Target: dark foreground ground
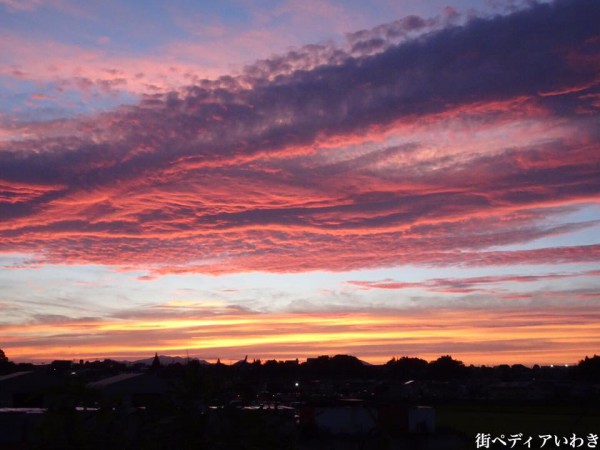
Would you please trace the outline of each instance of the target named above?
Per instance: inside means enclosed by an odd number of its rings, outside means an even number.
[[[194,361],[166,366],[129,366],[112,361],[74,364],[60,360],[47,366],[10,366],[0,377],[0,449],[23,450],[189,449],[222,450],[419,449],[423,450],[496,449],[541,449],[600,448],[600,358],[585,359],[578,367],[525,367],[521,366],[467,367],[449,357],[440,358],[437,365],[412,358],[393,360],[383,366],[365,365],[354,357],[341,355],[332,358],[323,357],[304,363],[294,361],[262,363],[242,361],[233,365],[205,365]]]

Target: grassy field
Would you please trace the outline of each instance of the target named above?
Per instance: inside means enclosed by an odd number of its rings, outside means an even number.
[[[474,436],[478,433],[489,433],[495,436],[522,433],[526,436],[536,436],[540,434],[547,434],[567,436],[573,433],[582,436],[591,433],[600,434],[600,407],[554,406],[450,406],[446,405],[436,407],[436,423],[438,431],[449,430],[462,432],[469,436]]]

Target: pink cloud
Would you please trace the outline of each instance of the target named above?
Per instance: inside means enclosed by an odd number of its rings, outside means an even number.
[[[0,203],[8,203],[12,204],[19,203],[26,203],[50,193],[61,191],[65,186],[36,184],[30,184],[10,182],[7,183],[0,181]]]
[[[132,310],[128,316],[105,318],[86,317],[74,318],[57,315],[40,315],[33,322],[17,326],[0,325],[2,333],[10,337],[3,342],[3,348],[11,359],[70,359],[108,357],[135,359],[155,351],[183,355],[187,349],[190,355],[205,358],[209,356],[235,359],[246,354],[280,359],[303,358],[324,354],[350,353],[372,362],[382,363],[394,356],[411,355],[433,360],[443,351],[470,364],[494,364],[509,361],[531,364],[570,362],[594,351],[599,332],[597,311],[589,308],[559,308],[551,311],[536,309],[471,310],[469,314],[454,310],[440,310],[434,315],[428,310],[369,312],[310,314],[259,314],[216,306],[218,313],[211,313],[209,309],[182,305],[170,305],[152,310]]]
[[[0,0],[0,4],[5,6],[9,12],[15,12],[32,11],[36,9],[43,4],[43,0]]]
[[[600,271],[588,271],[569,273],[558,273],[534,275],[497,275],[463,278],[442,278],[430,279],[419,282],[399,282],[394,280],[388,279],[377,281],[348,281],[347,283],[358,288],[367,290],[376,289],[403,290],[404,289],[423,289],[432,292],[460,293],[481,292],[489,291],[494,285],[510,283],[534,283],[542,281],[549,281],[580,277],[594,277],[600,275]],[[511,295],[504,298],[521,298],[521,295]],[[529,298],[529,296],[525,296],[522,298]]]
[[[596,31],[587,16],[576,39],[565,29],[548,36],[547,23],[558,23],[568,5],[537,5],[532,10],[449,28],[366,55],[353,55],[322,46],[263,60],[239,75],[197,81],[178,91],[145,95],[140,103],[93,116],[38,124],[6,125],[9,135],[0,144],[0,181],[5,190],[2,214],[10,220],[0,224],[1,252],[38,252],[48,262],[89,263],[148,268],[153,276],[168,273],[203,272],[345,270],[406,264],[479,266],[519,264],[597,263],[599,245],[575,245],[535,250],[499,251],[493,248],[573,233],[599,225],[593,221],[559,224],[561,216],[598,201],[599,138],[594,121],[578,112],[580,107],[593,108],[598,75],[591,69],[573,64],[570,51]],[[107,65],[103,51],[75,52],[87,65],[66,62],[66,70],[81,89],[115,90],[149,82],[143,64]],[[15,43],[11,58],[21,49],[26,60],[42,50],[66,54],[71,48],[52,43],[39,50],[31,42]],[[537,54],[534,65],[527,54],[509,44],[517,38]],[[185,70],[166,61],[160,69],[185,78]],[[513,21],[528,22],[527,33],[514,35]],[[496,59],[497,52],[511,56],[508,61]],[[565,92],[561,95],[543,96],[540,92]],[[497,42],[498,29],[509,34]],[[571,93],[572,86],[588,86]],[[448,54],[460,55],[448,62]]]
[[[219,76],[223,72],[224,64],[215,69],[211,66],[194,62],[181,62],[170,56],[167,48],[164,55],[153,56],[137,55],[119,55],[107,49],[106,37],[99,37],[99,47],[95,49],[49,40],[42,42],[6,31],[0,34],[0,48],[5,62],[0,70],[1,75],[14,76],[41,83],[58,83],[61,88],[84,90],[95,88],[101,89],[120,90],[140,94],[156,88],[163,91],[189,84],[196,79]]]

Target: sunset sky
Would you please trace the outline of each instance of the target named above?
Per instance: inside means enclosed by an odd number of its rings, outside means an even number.
[[[447,353],[469,364],[570,364],[600,351],[600,4],[597,0],[526,1],[512,0],[304,0],[150,1],[0,0],[0,346],[12,361],[113,358],[134,360],[155,354],[186,355],[212,360],[308,358],[324,354],[352,354],[375,364],[403,355],[431,360]]]

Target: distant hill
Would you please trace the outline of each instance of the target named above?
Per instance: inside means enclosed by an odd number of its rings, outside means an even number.
[[[159,355],[159,358],[161,365],[166,366],[178,363],[184,365],[189,361],[198,361],[202,365],[211,365],[207,361],[196,358],[190,358],[177,356],[173,356]],[[153,363],[154,357],[150,357],[148,358],[134,361],[129,364],[143,364],[149,366]]]

